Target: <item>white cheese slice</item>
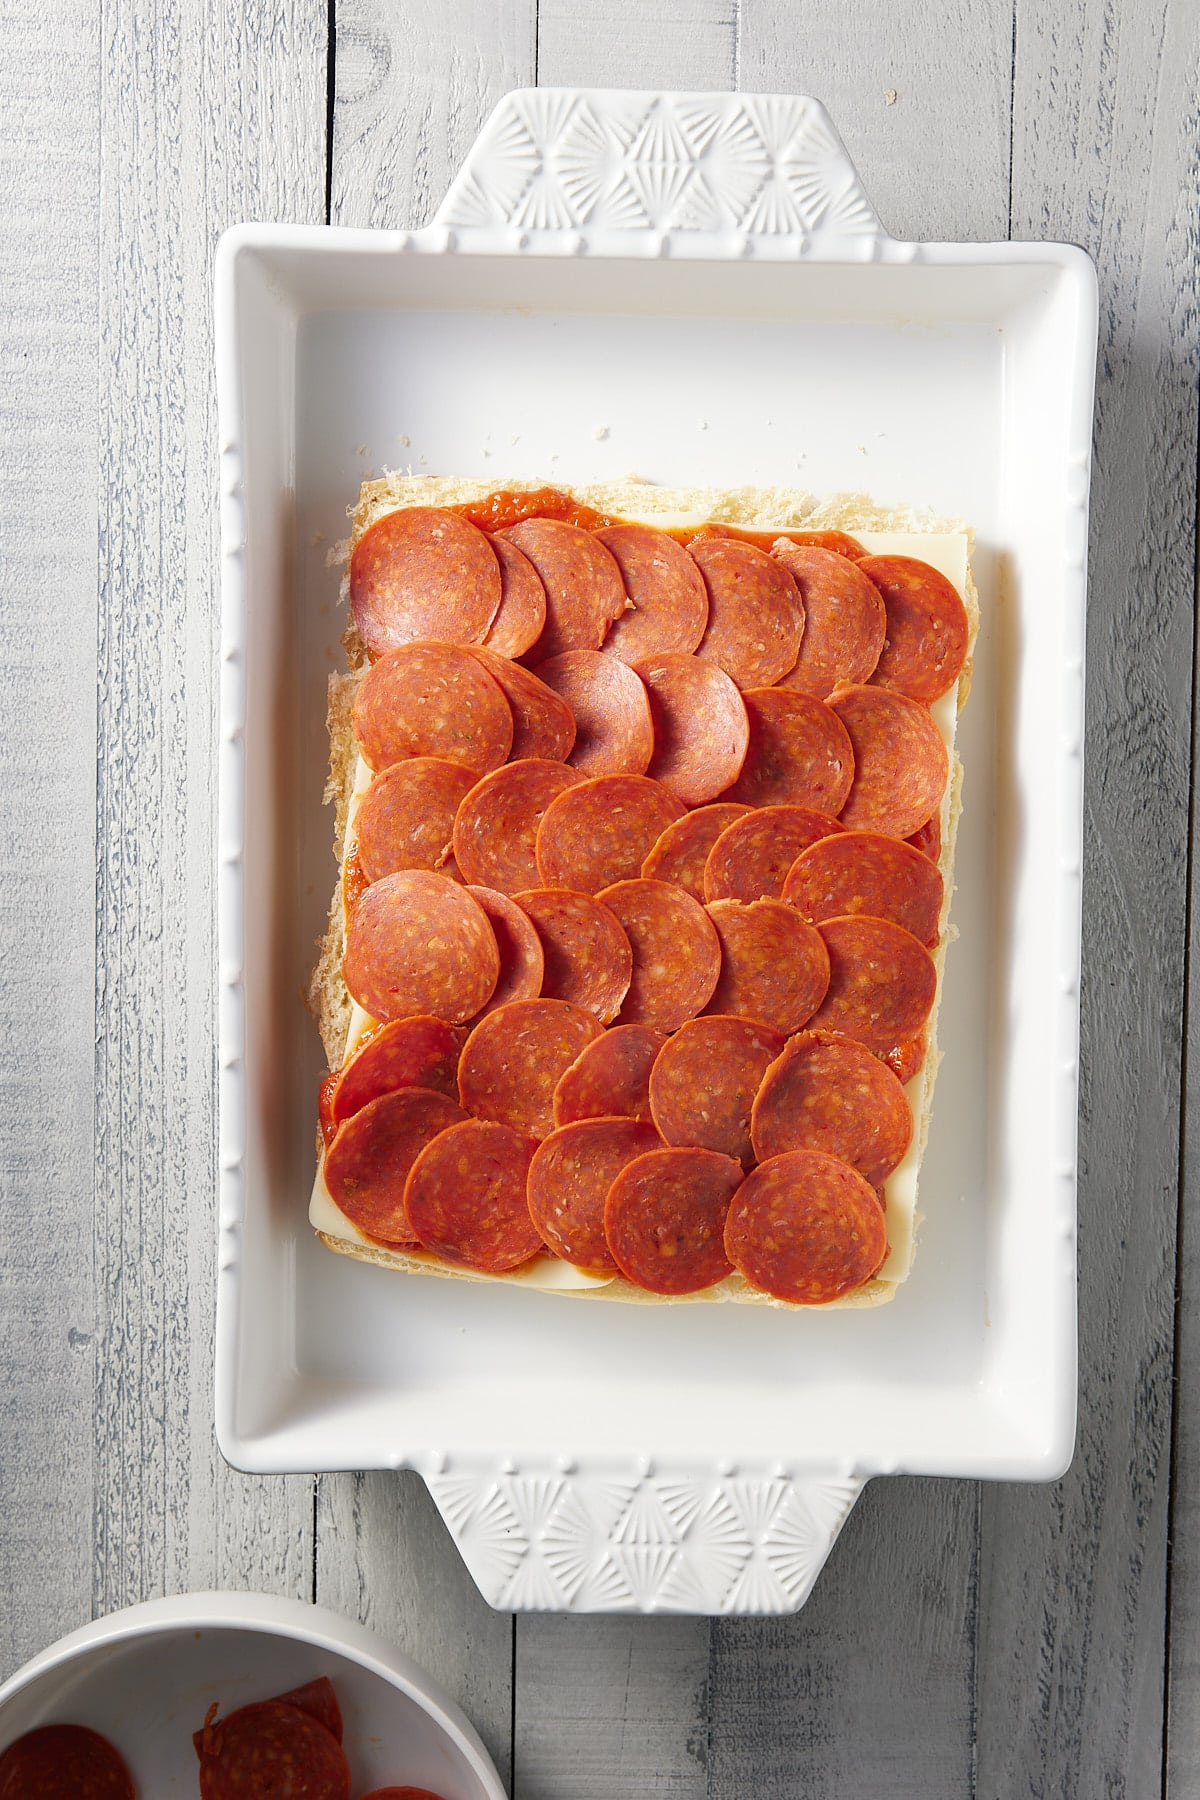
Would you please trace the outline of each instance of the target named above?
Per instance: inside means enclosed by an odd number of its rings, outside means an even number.
[[[921,1148],[917,1131],[907,1153],[886,1184],[889,1250],[876,1280],[901,1283],[910,1273],[918,1218],[916,1207]],[[965,533],[854,532],[870,555],[904,555],[918,557],[940,571],[963,596],[966,592],[968,545]],[[456,1271],[473,1279],[509,1281],[548,1291],[578,1290],[608,1286],[611,1278],[597,1278],[557,1258],[545,1257],[505,1276],[474,1276],[467,1270]],[[373,1242],[338,1209],[323,1179],[323,1159],[317,1169],[309,1209],[310,1224],[327,1235],[349,1243],[371,1246]],[[945,742],[953,765],[957,716],[955,688],[931,706],[931,714]],[[370,769],[359,756],[348,809],[343,854],[352,845],[357,809],[372,779]],[[915,1122],[922,1119],[927,1087],[936,1072],[932,1055],[904,1090]],[[348,1060],[363,1037],[378,1021],[354,1002],[343,1060]],[[656,517],[652,523],[667,529],[685,529],[706,523],[704,515],[673,514]],[[942,800],[943,837],[949,832],[953,782]],[[945,948],[945,905],[942,938],[937,954],[940,984]],[[436,1265],[438,1259],[423,1252],[413,1252],[416,1257]],[[759,521],[748,528],[769,531],[775,527]]]

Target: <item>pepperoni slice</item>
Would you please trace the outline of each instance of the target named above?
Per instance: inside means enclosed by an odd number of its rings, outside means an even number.
[[[905,1040],[884,1053],[880,1059],[896,1076],[903,1086],[916,1077],[924,1063],[927,1053],[927,1041],[925,1033],[921,1033],[915,1037]]]
[[[613,1274],[616,1268],[606,1242],[604,1220],[606,1198],[614,1180],[627,1163],[662,1144],[653,1124],[627,1118],[613,1117],[581,1121],[558,1128],[540,1145],[530,1165],[528,1191],[529,1211],[546,1245],[563,1259],[593,1275]]]
[[[802,1032],[793,1037],[764,1075],[749,1122],[754,1151],[761,1162],[793,1150],[812,1150],[836,1157],[853,1167],[872,1187],[879,1187],[902,1160],[912,1140],[913,1120],[901,1084],[894,1072],[860,1043],[826,1032]]]
[[[844,915],[866,914],[901,925],[928,948],[937,943],[943,895],[943,880],[935,864],[906,842],[874,832],[843,832],[814,844],[799,855],[786,879],[782,897],[812,923]]]
[[[528,652],[544,629],[546,614],[546,593],[540,577],[530,561],[516,545],[500,537],[493,537],[491,544],[500,568],[501,584],[500,605],[484,640],[485,646],[501,657],[514,658]]]
[[[651,1117],[649,1086],[651,1068],[666,1039],[663,1034],[638,1024],[613,1027],[588,1046],[559,1080],[554,1096],[554,1120],[556,1127],[591,1118],[620,1116],[648,1121]]]
[[[730,1204],[742,1180],[742,1166],[734,1159],[705,1148],[673,1148],[651,1151],[627,1165],[611,1186],[605,1208],[605,1229],[610,1252],[620,1272],[632,1283],[650,1292],[673,1295],[702,1291],[731,1273],[731,1265],[724,1248],[724,1232]]]
[[[369,668],[358,689],[353,706],[353,728],[365,760],[374,771],[415,756],[442,757],[482,774],[506,762],[513,739],[512,713],[503,693],[475,656],[454,644],[415,642],[390,651]]]
[[[348,1218],[369,1236],[390,1244],[413,1244],[415,1236],[404,1209],[404,1186],[417,1155],[436,1135],[467,1118],[463,1109],[441,1092],[410,1086],[385,1094],[361,1107],[339,1130],[325,1157],[324,1175],[331,1197]]]
[[[501,593],[500,567],[487,536],[468,521],[440,508],[416,507],[399,510],[380,519],[361,537],[352,554],[350,572],[350,605],[357,629],[369,651],[378,656],[399,645],[426,639],[458,644],[482,642],[500,605]]]
[[[771,686],[795,665],[805,625],[803,601],[788,569],[756,546],[729,539],[720,538],[691,543],[688,550],[702,573],[709,600],[708,622],[696,655],[719,664],[743,690]]]
[[[740,777],[722,797],[756,806],[790,804],[837,817],[851,789],[856,764],[850,735],[831,706],[808,695],[786,689],[774,688],[745,691],[743,697],[749,721],[749,745]]]
[[[853,783],[840,810],[841,821],[848,829],[877,831],[899,838],[908,838],[926,823],[939,807],[948,777],[949,763],[946,746],[928,710],[916,701],[878,687],[859,685],[841,688],[828,703],[843,723],[853,748]]]
[[[842,1032],[883,1056],[922,1031],[932,1009],[936,991],[936,969],[929,953],[912,934],[890,921],[857,915],[823,921],[817,928],[829,953],[830,973],[827,995],[812,1018],[812,1028]]]
[[[444,1132],[423,1150],[412,1168],[404,1199],[415,1232],[424,1247],[451,1263],[494,1275],[517,1267],[542,1251],[542,1241],[530,1217],[526,1197],[529,1164],[536,1146],[533,1139],[502,1123],[470,1119]],[[543,1002],[514,1003],[539,1006]]]
[[[633,879],[619,882],[603,890],[599,897],[614,910],[626,933],[633,952],[633,977],[619,1016],[621,1023],[641,1023],[661,1031],[672,1031],[701,1011],[714,991],[721,967],[721,948],[717,932],[705,909],[681,888],[657,880]]]
[[[706,908],[721,944],[721,973],[706,1009],[708,1013],[734,1015],[773,1028],[786,1036],[805,1023],[821,1003],[829,984],[829,958],[819,932],[780,901],[765,899],[746,904],[731,900],[714,901]]]
[[[729,899],[752,901],[761,898],[781,898],[788,873],[797,856],[811,845],[843,829],[836,819],[808,808],[782,805],[751,809],[721,834],[712,847],[703,871],[703,893],[706,900]]]
[[[880,589],[861,571],[864,565],[826,549],[800,546],[781,538],[772,548],[772,554],[790,571],[802,596],[805,610],[805,628],[796,663],[782,678],[781,685],[825,700],[840,682],[865,683],[876,668],[885,641],[886,616]]]
[[[878,588],[886,609],[886,641],[871,679],[873,683],[927,704],[937,699],[957,681],[965,660],[970,628],[965,606],[953,584],[934,567],[915,558],[893,555],[866,557],[856,565]]]
[[[643,682],[626,664],[605,652],[584,650],[564,653],[538,665],[536,676],[567,703],[576,721],[576,737],[568,762],[587,776],[644,772],[652,759],[655,743],[649,702]]]
[[[563,1000],[541,998],[514,1002],[488,1015],[475,1028],[465,1044],[459,1066],[459,1089],[462,1105],[477,1118],[498,1122],[536,1139],[544,1139],[554,1128],[553,1095],[560,1079],[589,1043],[599,1037],[601,1028],[592,1014]]]
[[[134,1785],[122,1756],[107,1739],[87,1727],[69,1724],[53,1724],[30,1731],[12,1742],[0,1757],[0,1800],[134,1800]]]
[[[492,652],[488,646],[472,647],[471,653],[502,690],[509,705],[513,721],[513,736],[510,757],[512,761],[537,758],[564,761],[574,745],[576,726],[570,707],[524,667]]]
[[[491,996],[499,977],[499,952],[487,916],[468,892],[444,876],[422,870],[408,870],[383,877],[366,889],[350,917],[343,966],[344,982],[352,997],[377,1019],[386,1020],[429,1014],[456,1024],[473,1017]]]
[[[629,665],[662,652],[693,652],[699,643],[708,620],[708,594],[694,559],[665,532],[644,524],[623,524],[602,529],[594,534],[616,559],[631,606],[612,625],[604,647]]]
[[[278,1696],[278,1703],[294,1706],[308,1713],[326,1727],[340,1745],[344,1731],[341,1709],[331,1681],[326,1677],[321,1677]]]
[[[844,1162],[813,1151],[797,1150],[767,1160],[748,1176],[733,1199],[725,1230],[725,1248],[731,1262],[753,1286],[779,1299],[798,1304],[825,1304],[862,1285],[878,1270],[887,1252],[885,1214],[870,1183]]]
[[[662,1047],[651,1073],[649,1088],[652,1117],[663,1139],[671,1145],[693,1145],[720,1152],[749,1168],[754,1158],[751,1136],[751,1108],[766,1071],[783,1049],[786,1038],[775,1030],[738,1017],[712,1016],[688,1022]]]
[[[463,800],[455,821],[452,841],[457,864],[465,883],[486,886],[508,894],[541,885],[535,848],[542,817],[556,798],[583,779],[559,761],[532,758],[514,762],[482,779]]]
[[[781,540],[797,544],[819,547],[856,560],[867,554],[862,544],[855,538],[837,530],[825,530],[777,529],[769,531],[746,529],[720,522],[709,522],[693,533],[688,541],[689,545],[715,538],[731,539],[770,549]]]
[[[321,1080],[318,1091],[318,1104],[319,1126],[323,1142],[328,1146],[336,1132],[336,1126],[332,1114],[333,1097],[339,1080],[340,1071],[330,1071]]]
[[[637,663],[636,671],[648,691],[654,734],[654,752],[648,772],[690,807],[712,800],[736,779],[745,761],[750,731],[743,700],[733,680],[715,664],[687,655],[663,653]]]
[[[750,808],[738,803],[716,803],[696,808],[666,828],[643,863],[641,873],[644,877],[670,881],[683,888],[699,901],[704,902],[704,872],[709,853],[727,827],[748,814],[755,816]]]
[[[538,830],[536,852],[540,881],[526,886],[570,887],[592,895],[616,881],[637,876],[648,853],[668,825],[684,815],[684,807],[676,797],[657,781],[643,776],[606,776],[583,781],[549,802]]]
[[[200,1764],[199,1783],[202,1800],[260,1800],[264,1795],[279,1796],[281,1800],[349,1800],[350,1772],[341,1745],[325,1725],[305,1711],[282,1701],[267,1701],[244,1707],[222,1720],[207,1721],[195,1738]]]
[[[420,756],[392,765],[376,775],[358,807],[354,822],[360,864],[367,883],[403,869],[439,870],[450,858],[453,828],[459,805],[478,779],[470,769],[439,758]]]
[[[514,1000],[537,998],[542,991],[544,976],[544,955],[540,936],[526,912],[509,896],[487,887],[473,886],[468,889],[487,916],[496,938],[500,959],[500,972],[496,987],[480,1014],[481,1017]]]
[[[627,609],[628,601],[618,566],[609,551],[593,534],[563,521],[528,517],[494,535],[515,544],[528,558],[542,581],[546,596],[545,624],[530,653],[536,663],[573,649],[600,649],[611,623]]]
[[[415,1016],[387,1023],[366,1040],[338,1075],[332,1098],[330,1111],[333,1124],[339,1126],[374,1099],[403,1087],[428,1088],[457,1099],[457,1065],[463,1037],[442,1020],[431,1016]]]
[[[515,898],[532,923],[541,942],[545,966],[541,992],[547,997],[564,1000],[593,1014],[604,1025],[616,1017],[629,986],[632,973],[632,954],[627,937],[613,911],[593,896],[562,888],[545,888],[522,892]]]
[[[926,823],[903,841],[907,842],[936,864],[940,862],[942,839],[940,811],[935,811]]]

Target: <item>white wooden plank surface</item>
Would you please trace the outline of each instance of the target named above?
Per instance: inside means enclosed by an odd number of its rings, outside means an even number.
[[[1164,1764],[1162,1701],[1185,916],[1195,537],[1197,374],[1196,101],[1200,23],[1194,6],[1142,5],[1135,15],[1065,2],[1052,8],[1021,5],[1017,15],[1013,235],[1075,239],[1091,250],[1100,271],[1101,308],[1090,570],[1080,1221],[1081,1427],[1071,1474],[1052,1490],[985,1489],[979,1670],[979,1784],[981,1793],[1158,1793]],[[1176,1797],[1197,1793],[1193,1760],[1177,1765]],[[1181,1723],[1195,1713],[1195,1686],[1177,1709]],[[1193,1392],[1195,1363],[1181,1371]]]
[[[94,125],[99,82],[91,10],[84,0],[69,0],[53,13],[24,0],[0,13],[0,174],[10,228],[0,234],[0,434],[0,496],[5,552],[0,561],[0,919],[0,1105],[4,1122],[0,1164],[0,1678],[51,1637],[84,1621],[90,1608],[92,1548],[92,1389],[102,1308],[94,1291],[91,1248],[93,921],[94,917],[96,569],[96,212],[101,163]]]

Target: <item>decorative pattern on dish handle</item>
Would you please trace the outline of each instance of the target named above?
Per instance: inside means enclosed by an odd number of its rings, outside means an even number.
[[[501,100],[481,132],[436,216],[436,225],[480,242],[516,232],[520,249],[612,253],[614,236],[626,254],[664,254],[676,243],[687,252],[710,247],[720,255],[766,249],[787,254],[835,253],[868,260],[888,240],[826,110],[807,96],[546,89],[515,90]]]
[[[712,1615],[793,1613],[803,1605],[863,1484],[861,1478],[837,1477],[797,1479],[782,1475],[714,1474],[708,1477],[651,1473],[642,1459],[626,1467],[588,1473],[556,1467],[515,1469],[510,1462],[459,1473],[425,1471],[425,1480],[478,1587],[490,1604],[500,1609],[587,1612],[665,1612]]]
[[[449,248],[562,254],[838,256],[860,260],[907,250],[885,235],[841,140],[821,103],[803,96],[546,89],[515,90],[502,99],[483,128],[433,221]],[[864,1482],[842,1473],[809,1477],[725,1472],[719,1463],[705,1476],[656,1473],[632,1455],[624,1469],[519,1468],[508,1462],[473,1468],[426,1467],[425,1479],[472,1575],[489,1604],[507,1610],[780,1615],[802,1607]]]

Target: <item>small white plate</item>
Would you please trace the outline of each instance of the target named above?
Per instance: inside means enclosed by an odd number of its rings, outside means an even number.
[[[423,1472],[484,1594],[504,1607],[781,1611],[801,1605],[863,1480],[884,1471],[1049,1480],[1070,1460],[1075,1398],[1075,1185],[1085,564],[1097,302],[1094,269],[1080,250],[1047,244],[910,245],[885,236],[825,112],[802,97],[533,91],[508,95],[486,127],[433,226],[412,234],[248,226],[223,239],[217,277],[224,621],[220,828],[221,1170],[216,1419],[223,1452],[240,1467],[269,1471],[414,1466]],[[940,1034],[944,1053],[921,1184],[922,1225],[914,1271],[891,1304],[872,1312],[782,1313],[756,1308],[630,1308],[380,1272],[325,1252],[307,1227],[320,1047],[298,1004],[335,877],[331,815],[323,807],[325,678],[341,664],[338,574],[327,562],[364,475],[409,464],[416,472],[588,481],[634,473],[672,485],[799,484],[820,495],[848,489],[971,521],[984,622],[960,741],[967,777]]]
[[[13,1740],[46,1723],[74,1723],[99,1731],[122,1753],[140,1796],[195,1796],[198,1764],[191,1737],[215,1700],[224,1715],[252,1701],[268,1699],[325,1675],[332,1681],[344,1717],[344,1745],[355,1795],[383,1785],[425,1786],[446,1800],[505,1800],[505,1790],[480,1739],[462,1713],[423,1671],[373,1633],[322,1608],[274,1596],[203,1592],[153,1601],[99,1619],[41,1652],[0,1687],[0,1754]]]

